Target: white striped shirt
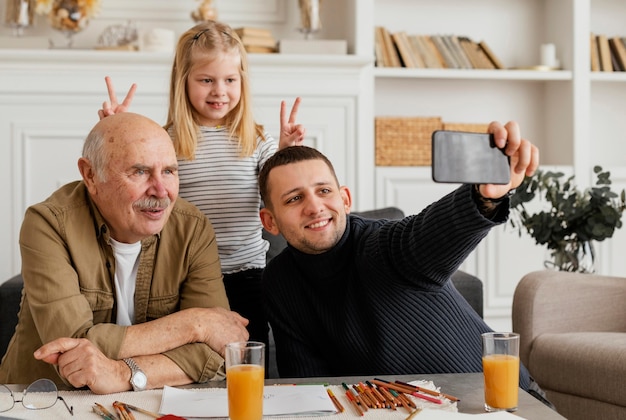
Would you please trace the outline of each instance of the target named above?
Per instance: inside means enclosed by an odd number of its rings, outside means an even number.
[[[270,244],[262,238],[262,226],[259,215],[261,203],[257,178],[259,170],[268,158],[274,154],[278,147],[277,142],[266,133],[266,141],[258,140],[258,145],[252,156],[243,158],[239,156],[239,149],[236,141],[228,139],[228,128],[201,127],[194,160],[179,160],[180,195],[198,207],[210,220],[215,230],[222,272],[228,274],[252,268],[265,268],[266,254]]]

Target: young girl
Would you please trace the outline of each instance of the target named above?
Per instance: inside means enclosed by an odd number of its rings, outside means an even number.
[[[207,215],[215,229],[225,286],[231,308],[250,320],[248,327],[251,340],[268,342],[268,327],[261,300],[261,277],[269,244],[263,239],[259,211],[261,204],[257,180],[258,171],[269,157],[280,147],[301,144],[304,138],[304,128],[295,122],[300,99],[296,100],[287,120],[284,100],[280,112],[280,139],[279,144],[254,121],[252,114],[248,67],[246,52],[239,38],[228,25],[213,21],[208,21],[199,24],[182,34],[178,42],[171,75],[169,107],[166,128],[173,140],[179,161],[180,196],[195,204]],[[111,80],[106,77],[110,103],[105,102],[99,113],[101,118],[128,110],[136,87],[132,86],[124,101],[118,105]]]

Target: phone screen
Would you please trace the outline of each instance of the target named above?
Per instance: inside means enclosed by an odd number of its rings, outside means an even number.
[[[496,147],[491,134],[476,133],[455,131],[437,130],[432,134],[432,177],[435,182],[448,183],[495,184],[508,184],[510,180],[510,166],[509,159],[502,150]]]

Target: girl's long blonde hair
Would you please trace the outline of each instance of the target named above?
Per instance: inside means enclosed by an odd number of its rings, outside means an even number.
[[[254,121],[251,108],[251,96],[246,51],[240,39],[230,26],[216,21],[206,21],[195,26],[182,34],[178,42],[171,74],[169,106],[167,121],[165,128],[173,133],[174,146],[178,157],[190,160],[194,159],[199,131],[197,114],[189,100],[187,89],[187,82],[191,69],[198,59],[209,59],[217,54],[237,52],[241,59],[240,75],[241,79],[241,98],[236,107],[225,116],[225,124],[229,129],[229,135],[232,141],[237,141],[240,149],[240,157],[251,156],[257,145],[257,138],[265,139],[262,126]]]

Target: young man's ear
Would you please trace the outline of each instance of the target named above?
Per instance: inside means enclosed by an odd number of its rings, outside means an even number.
[[[273,215],[269,209],[263,207],[260,211],[260,217],[262,224],[266,231],[272,234],[272,235],[276,235],[280,234],[278,227],[275,222]]]
[[[351,209],[352,202],[351,193],[348,187],[344,186],[340,187],[340,192],[344,205],[345,213],[348,214],[350,213]]]

